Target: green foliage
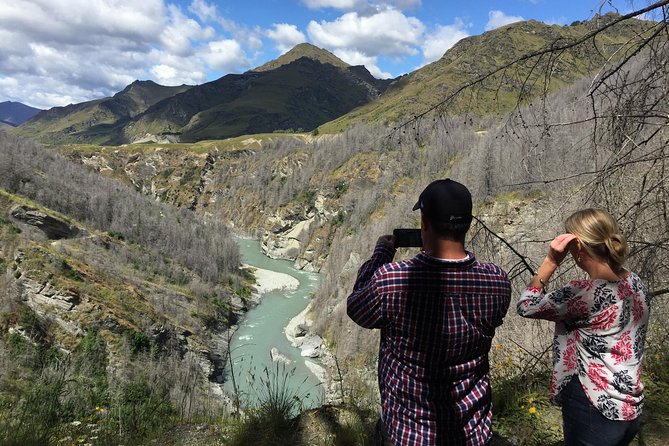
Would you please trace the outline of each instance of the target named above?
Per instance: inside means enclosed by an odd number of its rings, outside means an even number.
[[[60,265],[60,270],[64,276],[69,278],[75,281],[82,282],[83,278],[79,272],[71,267],[67,262],[67,261],[63,259]]]
[[[131,352],[134,354],[149,352],[151,348],[151,340],[149,336],[145,333],[141,331],[127,330],[124,335]]]
[[[294,199],[295,201],[303,203],[309,205],[313,204],[316,195],[316,191],[314,190],[307,189],[307,190],[300,191],[295,197]]]
[[[123,233],[116,231],[109,231],[108,233],[110,237],[111,237],[118,240],[123,241],[125,240],[125,237]]]
[[[108,363],[106,346],[104,341],[100,336],[97,330],[92,330],[87,332],[75,350],[74,355],[74,368],[75,374],[78,378],[76,379],[78,392],[80,399],[78,402],[81,408],[78,413],[82,414],[87,408],[103,406],[109,404],[107,368]]]
[[[186,170],[186,171],[180,180],[180,185],[183,186],[191,182],[194,178],[197,172],[197,168],[193,167],[190,168]]]
[[[164,381],[159,380],[151,383],[147,377],[142,376],[123,384],[119,393],[112,401],[113,411],[110,423],[130,436],[136,438],[148,437],[163,427],[171,424],[174,411],[169,400],[169,389]]]
[[[341,211],[336,214],[336,215],[332,220],[332,225],[335,226],[340,226],[345,220],[345,213]]]
[[[26,353],[30,344],[28,342],[23,336],[16,332],[12,332],[7,335],[7,343],[9,351],[10,358],[16,358]]]
[[[4,445],[47,445],[52,443],[56,438],[66,413],[61,402],[66,386],[66,380],[64,372],[60,370],[55,373],[44,373],[30,386],[25,390],[11,411],[11,416],[0,418],[0,442]]]
[[[22,233],[22,230],[14,225],[13,223],[5,218],[0,216],[0,226],[4,226],[8,227],[10,234],[18,234]]]
[[[175,169],[171,167],[164,170],[160,173],[160,176],[164,178],[169,178],[173,173]]]
[[[336,184],[335,189],[335,196],[336,198],[340,198],[347,192],[349,187],[348,183],[344,182],[340,182]]]

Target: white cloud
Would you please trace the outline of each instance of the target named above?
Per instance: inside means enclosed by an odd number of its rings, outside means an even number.
[[[337,0],[302,0],[302,3],[310,9],[320,9],[331,8],[346,11],[355,11],[359,12],[366,11],[380,11],[389,9],[406,10],[421,6],[422,0]]]
[[[312,21],[308,24],[307,31],[314,44],[331,50],[344,49],[358,51],[367,56],[377,56],[381,55],[393,57],[417,54],[416,46],[420,43],[425,27],[419,20],[413,17],[408,17],[395,10],[387,10],[370,16],[361,16],[354,12],[345,14],[332,22],[323,21],[319,22]]]
[[[204,50],[199,53],[208,66],[217,70],[227,72],[234,72],[238,71],[242,68],[248,66],[248,61],[244,52],[241,46],[237,41],[228,39],[208,43]]]
[[[507,15],[503,12],[498,10],[490,10],[489,13],[489,20],[485,26],[485,30],[488,31],[507,25],[513,23],[525,20],[522,16],[513,16]]]
[[[219,18],[217,8],[215,4],[208,3],[204,0],[193,0],[189,6],[188,10],[196,15],[202,22],[213,21],[217,21]]]
[[[561,16],[557,18],[550,18],[542,20],[545,24],[552,25],[559,25],[563,26],[567,24],[567,18],[563,16]]]
[[[194,56],[187,58],[180,58],[176,56],[163,53],[161,54],[156,54],[157,61],[149,70],[152,79],[156,82],[162,85],[174,86],[184,84],[194,85],[203,83],[206,79],[206,73],[204,69],[204,63]]]
[[[205,40],[213,38],[215,34],[214,30],[209,27],[204,28],[196,21],[187,17],[175,6],[171,5],[169,8],[170,23],[163,31],[160,37],[160,41],[163,47],[171,53],[181,56],[185,56],[193,52],[193,41]]]
[[[226,71],[243,70],[250,66],[242,47],[244,43],[255,49],[259,48],[261,29],[250,32],[218,16],[215,5],[204,0],[193,0],[187,10],[182,10],[171,0],[14,0],[3,2],[0,12],[0,99],[17,100],[43,109],[113,95],[135,80],[150,78],[164,85],[196,84],[207,81],[207,68]],[[217,33],[213,27],[221,23],[239,32],[246,41],[227,39]]]
[[[306,38],[305,34],[298,30],[295,25],[282,23],[280,24],[274,24],[272,29],[267,31],[267,36],[274,41],[277,49],[282,53],[284,53],[300,43],[306,42]]]
[[[434,32],[426,36],[422,46],[425,64],[435,61],[442,57],[444,53],[460,40],[470,35],[466,30],[466,25],[458,18],[453,25],[439,26]]]
[[[302,0],[302,3],[306,6],[311,9],[316,9],[331,8],[343,10],[351,10],[355,9],[361,5],[366,4],[366,0]]]

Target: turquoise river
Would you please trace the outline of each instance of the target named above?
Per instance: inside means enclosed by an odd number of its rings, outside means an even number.
[[[318,273],[309,273],[294,268],[292,262],[272,259],[264,255],[257,240],[239,238],[238,242],[243,263],[251,266],[290,275],[299,281],[299,287],[294,290],[276,290],[262,294],[260,304],[246,313],[243,317],[231,342],[231,354],[236,386],[242,405],[257,403],[262,397],[268,377],[275,385],[286,380],[287,390],[301,399],[305,408],[319,406],[323,399],[323,390],[318,379],[306,366],[305,361],[316,361],[301,356],[301,350],[291,345],[284,332],[285,327],[291,319],[305,309],[318,283],[319,277]],[[273,362],[269,353],[274,347],[286,361]],[[229,394],[234,391],[229,365],[225,389]]]

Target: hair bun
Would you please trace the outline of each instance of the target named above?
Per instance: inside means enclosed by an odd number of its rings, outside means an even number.
[[[628,246],[625,238],[622,234],[616,233],[608,238],[604,241],[608,251],[610,257],[616,265],[622,266],[627,255],[628,251]]]

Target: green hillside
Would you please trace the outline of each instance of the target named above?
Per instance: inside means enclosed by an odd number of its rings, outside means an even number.
[[[247,73],[227,75],[217,80],[194,87],[163,87],[151,82],[135,82],[113,97],[51,109],[41,113],[18,129],[17,134],[35,139],[43,143],[85,143],[114,145],[137,141],[145,138],[189,141],[226,138],[247,134],[281,131],[308,131],[375,99],[384,91],[389,82],[376,79],[363,67],[349,66],[328,52],[309,44],[300,44],[281,57]]]
[[[190,86],[168,87],[159,85],[152,81],[135,81],[123,90],[112,97],[61,107],[57,107],[41,112],[18,128],[15,133],[21,136],[28,137],[47,143],[73,142],[102,143],[106,141],[117,131],[117,127],[121,124],[127,122],[154,104],[167,97],[188,90]]]
[[[250,71],[259,72],[270,71],[285,65],[287,65],[296,60],[305,57],[322,63],[323,64],[329,64],[341,68],[347,68],[351,66],[344,62],[333,54],[323,49],[307,43],[303,43],[297,45],[289,51],[276,59],[266,63]]]
[[[632,19],[608,28],[586,43],[554,54],[544,54],[533,58],[528,55],[560,45],[566,45],[587,35],[600,26],[617,19],[618,15],[609,14],[584,22],[576,22],[569,26],[549,25],[534,21],[519,22],[459,41],[441,59],[396,80],[381,98],[320,127],[321,132],[338,132],[354,124],[364,122],[394,123],[437,107],[437,112],[446,112],[451,115],[463,114],[503,116],[520,103],[527,103],[534,97],[555,91],[584,77],[605,64],[608,58],[622,59],[655,23]],[[462,89],[477,80],[481,80],[470,87]]]
[[[124,127],[123,142],[132,141],[143,134],[178,134],[180,141],[195,141],[205,139],[220,139],[242,135],[280,131],[310,131],[316,127],[375,99],[385,90],[388,82],[375,79],[364,67],[350,67],[328,52],[308,44],[301,44],[278,59],[254,70],[240,75],[227,75],[215,81],[201,85],[153,106],[137,119]]]

